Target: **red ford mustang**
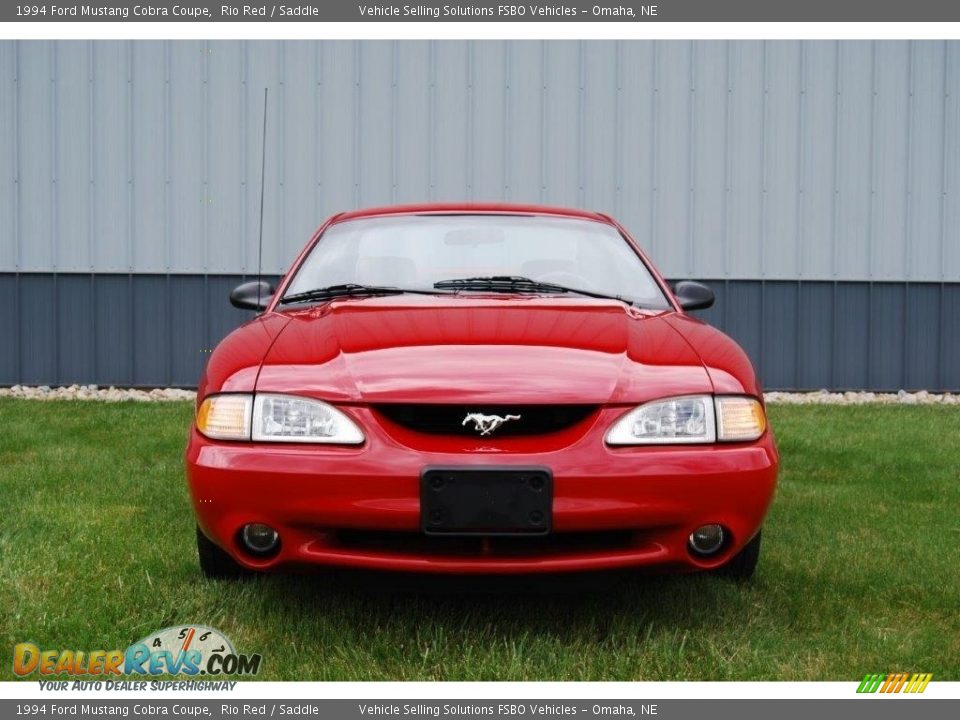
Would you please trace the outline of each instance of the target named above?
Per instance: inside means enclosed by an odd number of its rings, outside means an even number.
[[[605,215],[539,207],[471,204],[392,207],[337,215],[320,227],[276,289],[263,282],[245,283],[231,293],[233,305],[263,311],[223,340],[211,356],[199,386],[197,411],[186,454],[187,474],[196,517],[200,566],[208,576],[220,577],[302,564],[448,573],[534,573],[653,566],[676,570],[718,569],[738,579],[752,576],[759,556],[761,525],[775,490],[778,458],[757,379],[745,353],[728,337],[685,312],[712,304],[713,292],[696,282],[668,286],[621,225]]]

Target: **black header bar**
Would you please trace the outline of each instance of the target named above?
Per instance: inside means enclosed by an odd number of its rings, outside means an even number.
[[[528,0],[524,2],[489,2],[482,0],[419,1],[405,2],[362,0],[295,0],[283,3],[194,0],[156,0],[144,2],[10,2],[0,6],[0,22],[173,22],[597,22],[953,22],[960,21],[960,3],[943,0],[777,0],[651,0],[647,3],[603,0]]]

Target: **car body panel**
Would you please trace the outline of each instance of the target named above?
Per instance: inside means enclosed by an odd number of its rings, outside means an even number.
[[[279,565],[321,563],[403,570],[499,573],[598,569],[640,564],[700,570],[721,565],[750,540],[759,527],[775,489],[777,455],[769,433],[756,443],[735,446],[608,448],[601,443],[604,431],[623,412],[613,407],[599,414],[582,436],[563,447],[545,450],[520,439],[452,442],[445,447],[409,447],[378,426],[370,408],[350,408],[351,415],[370,431],[366,445],[359,448],[268,447],[239,443],[214,445],[194,432],[187,462],[203,480],[191,487],[200,526],[209,537],[218,539],[248,567],[265,568]],[[634,534],[627,542],[602,552],[589,549],[561,554],[457,557],[441,552],[403,553],[388,545],[356,555],[358,551],[339,542],[337,535],[345,530],[369,530],[417,533],[419,528],[419,473],[425,465],[481,467],[494,464],[549,466],[554,476],[554,534],[629,530]],[[236,528],[248,522],[265,522],[278,529],[284,541],[280,555],[265,562],[244,555],[235,541]],[[686,538],[695,526],[716,521],[728,527],[734,540],[720,555],[704,561],[686,552]]]
[[[727,336],[682,311],[662,279],[623,228],[604,215],[563,209],[495,204],[402,206],[344,213],[328,220],[304,248],[265,313],[229,334],[210,357],[197,397],[224,392],[284,393],[317,398],[335,405],[362,428],[366,438],[360,446],[215,441],[192,429],[186,454],[188,484],[200,529],[242,566],[262,570],[298,565],[324,565],[427,572],[486,573],[558,572],[640,566],[687,570],[709,569],[727,562],[758,532],[775,491],[779,455],[770,429],[752,443],[610,447],[603,436],[618,419],[643,402],[682,395],[733,394],[763,397],[747,355]],[[663,311],[641,310],[617,301],[571,296],[471,294],[355,297],[284,308],[276,303],[299,265],[330,224],[365,217],[453,212],[543,214],[593,220],[616,226],[656,276],[674,308]],[[419,473],[427,466],[500,467],[548,467],[553,475],[553,527],[548,545],[506,550],[495,539],[469,552],[421,542]],[[579,405],[588,409],[580,419],[559,430],[541,434],[492,436],[427,433],[396,423],[382,409],[393,404],[480,406]],[[250,522],[264,522],[279,530],[281,545],[277,555],[265,559],[245,552],[238,540],[238,529]],[[730,540],[719,553],[706,559],[689,552],[686,541],[695,526],[718,522],[727,528]]]
[[[615,301],[531,298],[517,299],[402,295],[376,298],[338,300],[295,312],[267,353],[257,382],[257,391],[294,393],[340,402],[609,403],[639,403],[657,396],[713,392],[710,379],[699,357],[660,313],[636,312]]]
[[[198,386],[198,401],[211,392],[252,392],[255,388],[260,367],[267,352],[282,330],[291,318],[277,314],[266,314],[255,318],[242,325],[230,333],[212,352]]]

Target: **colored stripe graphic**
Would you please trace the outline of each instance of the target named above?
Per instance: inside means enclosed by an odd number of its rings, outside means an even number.
[[[922,693],[932,678],[932,673],[928,673],[924,674],[917,674],[918,679],[916,685],[907,692],[918,693]]]
[[[868,673],[864,677],[857,689],[856,693],[909,693],[914,694],[923,692],[932,678],[932,673],[891,673],[886,675],[879,673]]]
[[[868,673],[864,678],[857,690],[858,693],[876,693],[884,677],[882,674],[874,674]]]

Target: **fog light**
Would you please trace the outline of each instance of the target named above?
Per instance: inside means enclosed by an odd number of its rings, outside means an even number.
[[[715,524],[709,524],[696,528],[689,538],[689,543],[692,550],[696,553],[702,555],[711,555],[717,552],[723,546],[725,538],[725,534],[722,526]]]
[[[256,554],[266,554],[271,552],[276,549],[279,539],[277,531],[267,525],[260,523],[252,523],[244,526],[241,534],[242,540],[247,549]]]

